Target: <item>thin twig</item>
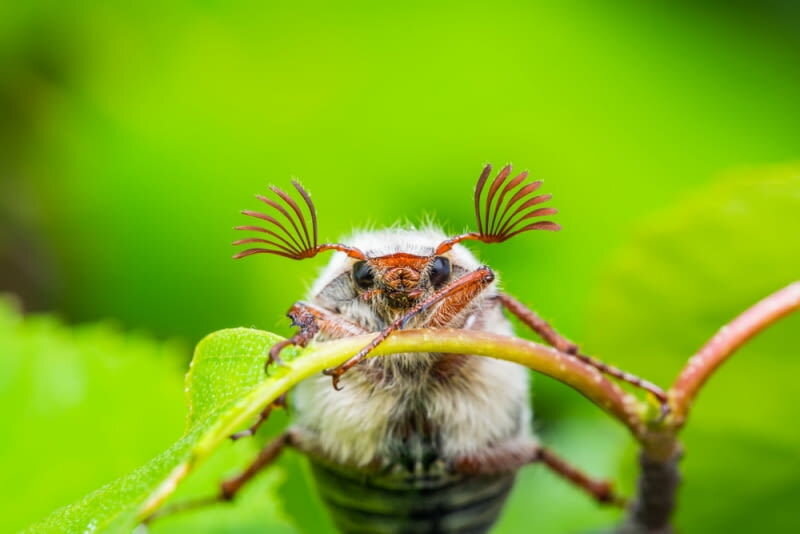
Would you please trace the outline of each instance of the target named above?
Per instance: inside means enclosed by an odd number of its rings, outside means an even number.
[[[722,328],[691,358],[680,373],[670,391],[674,426],[677,430],[684,424],[693,400],[703,385],[721,364],[725,362],[737,349],[757,334],[771,325],[781,318],[800,308],[800,282],[795,282],[763,299],[748,309]]]
[[[625,521],[617,530],[617,534],[671,534],[670,518],[674,510],[680,479],[678,464],[681,454],[681,447],[677,435],[685,423],[691,405],[702,387],[716,370],[740,347],[757,334],[785,316],[800,309],[800,282],[795,282],[756,303],[718,331],[688,362],[668,392],[672,411],[667,419],[651,426],[640,441],[643,447],[640,457],[640,471],[637,495]]]

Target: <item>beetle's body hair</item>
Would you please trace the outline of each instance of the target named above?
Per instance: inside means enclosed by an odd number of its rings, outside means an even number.
[[[403,418],[424,415],[429,426],[442,437],[437,457],[444,462],[513,439],[530,435],[530,410],[528,406],[528,372],[524,367],[506,361],[470,356],[412,353],[370,359],[352,369],[342,380],[343,390],[337,391],[330,387],[330,380],[323,376],[312,378],[298,385],[295,395],[296,423],[314,438],[314,447],[333,463],[363,467],[386,463],[402,445],[403,437],[396,434]],[[369,331],[380,331],[392,318],[392,311],[373,307],[358,298],[354,291],[350,274],[353,260],[337,252],[310,290],[309,302],[339,314]],[[358,234],[347,241],[372,256],[401,252],[428,256],[446,236],[435,228],[421,230],[389,230]],[[511,327],[492,298],[496,293],[496,281],[463,313],[456,317],[450,327],[473,329],[508,335],[512,333]],[[456,246],[446,254],[457,277],[458,270],[469,271],[480,266],[477,260],[464,246]],[[426,414],[415,414],[422,409]]]

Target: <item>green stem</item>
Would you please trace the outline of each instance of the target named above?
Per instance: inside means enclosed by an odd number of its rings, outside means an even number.
[[[626,394],[597,370],[582,363],[570,355],[540,344],[511,337],[475,331],[445,329],[431,330],[420,329],[395,332],[371,353],[370,357],[413,352],[433,352],[481,355],[516,362],[561,381],[575,389],[627,427],[641,441],[647,433],[642,417],[645,407],[632,396]],[[187,460],[179,464],[146,501],[137,515],[143,519],[158,509],[174,490],[178,483],[232,434],[243,427],[268,405],[299,382],[328,368],[336,367],[355,354],[372,340],[375,334],[371,334],[309,345],[300,355],[286,362],[285,367],[273,367],[270,376],[237,402],[230,411],[230,416],[221,419],[205,433],[193,448]]]

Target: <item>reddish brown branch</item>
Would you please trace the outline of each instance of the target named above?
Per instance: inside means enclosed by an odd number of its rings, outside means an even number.
[[[740,347],[757,334],[783,317],[800,308],[800,282],[795,282],[758,302],[719,330],[688,362],[668,392],[672,413],[666,420],[652,425],[640,440],[643,446],[640,458],[640,471],[637,495],[624,524],[617,529],[618,534],[664,534],[672,532],[670,521],[680,480],[678,465],[682,450],[676,436],[685,423],[691,405],[702,387],[715,371]]]
[[[741,346],[757,334],[791,312],[800,309],[800,282],[796,282],[765,298],[741,314],[731,322],[719,330],[688,362],[677,378],[670,392],[675,427],[680,428],[685,422],[691,403],[703,385],[721,364]]]

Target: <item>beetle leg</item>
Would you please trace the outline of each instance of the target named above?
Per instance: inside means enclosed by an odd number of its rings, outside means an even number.
[[[287,404],[286,393],[284,393],[266,407],[259,415],[255,423],[246,429],[235,433],[230,436],[231,440],[235,441],[242,438],[254,435],[260,426],[267,421],[271,413],[274,408],[286,408]]]
[[[262,470],[272,464],[280,455],[286,447],[294,445],[292,431],[287,431],[271,442],[264,447],[253,462],[241,473],[225,480],[220,485],[220,492],[218,496],[218,500],[229,501],[233,500],[242,487],[254,477]]]
[[[299,331],[294,335],[286,339],[275,344],[270,348],[267,360],[265,364],[265,372],[268,372],[269,366],[274,363],[282,366],[285,364],[280,357],[280,352],[285,348],[289,346],[294,346],[305,347],[308,343],[319,331],[319,325],[313,314],[308,311],[303,303],[299,302],[294,304],[287,314],[292,321],[292,326],[299,326]]]
[[[421,301],[385,328],[368,344],[355,355],[337,367],[324,370],[323,373],[332,377],[333,387],[339,391],[339,381],[342,375],[361,361],[393,332],[404,327],[410,320],[429,309],[437,303],[444,301],[444,305],[435,311],[429,322],[429,326],[443,326],[460,312],[494,280],[494,273],[487,267],[483,266],[452,281],[434,293],[429,297]]]
[[[292,321],[292,325],[299,327],[299,331],[293,336],[277,343],[270,348],[265,370],[273,363],[284,365],[279,353],[287,346],[295,346],[304,347],[320,332],[331,338],[339,338],[367,333],[366,330],[334,313],[309,303],[300,301],[294,304],[287,314]]]
[[[557,455],[547,448],[541,446],[531,440],[512,442],[458,458],[453,463],[453,467],[456,472],[469,475],[488,475],[512,472],[527,464],[534,463],[542,463],[557,475],[570,482],[591,496],[600,504],[609,504],[622,507],[626,506],[626,500],[615,493],[610,482],[592,478]]]
[[[219,503],[232,501],[243,487],[259,473],[276,461],[286,447],[291,447],[303,451],[303,445],[300,432],[295,429],[289,429],[264,447],[252,463],[239,474],[223,481],[217,494],[203,498],[190,500],[165,507],[155,512],[143,520],[143,523],[148,524],[162,517]]]
[[[570,464],[547,448],[542,447],[538,447],[535,461],[539,462],[543,464],[556,474],[580,488],[590,495],[601,504],[608,504],[620,507],[625,507],[627,503],[626,499],[616,494],[611,483],[605,480],[600,480],[592,478],[579,469]]]
[[[497,295],[497,300],[509,311],[539,335],[544,341],[558,350],[569,354],[587,364],[610,376],[631,384],[652,394],[661,403],[662,417],[666,415],[668,408],[668,401],[666,393],[662,388],[644,379],[610,365],[590,356],[580,353],[577,345],[560,334],[546,321],[510,295],[501,293]]]

